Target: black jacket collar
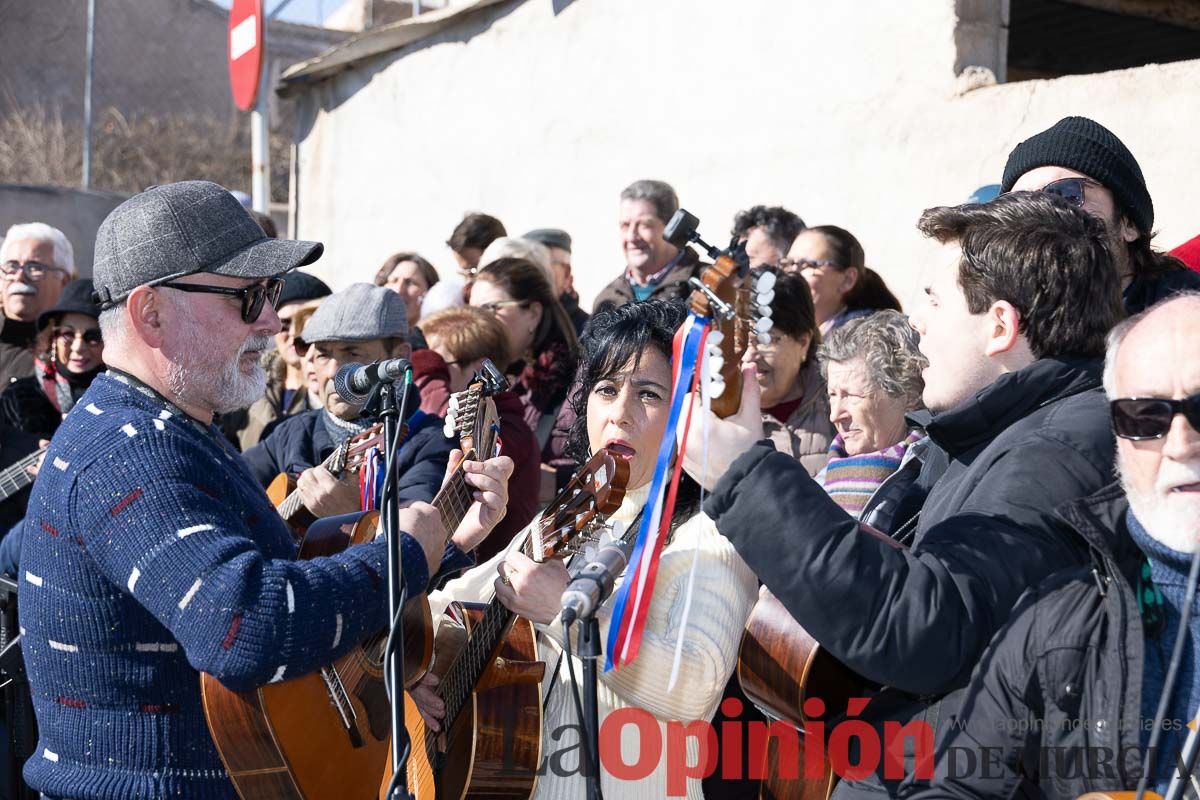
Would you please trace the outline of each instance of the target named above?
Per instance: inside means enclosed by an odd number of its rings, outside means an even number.
[[[933,441],[953,456],[992,440],[1010,426],[1044,405],[1100,386],[1103,364],[1100,359],[1042,358],[1015,372],[1003,375],[970,399],[950,410],[933,415],[925,427]]]
[[[1129,506],[1124,490],[1119,482],[1114,482],[1100,491],[1088,497],[1068,503],[1059,508],[1057,513],[1067,524],[1071,530],[1085,541],[1092,555],[1094,565],[1106,573],[1116,570],[1122,574],[1130,586],[1135,586],[1144,556],[1128,532],[1126,517]]]

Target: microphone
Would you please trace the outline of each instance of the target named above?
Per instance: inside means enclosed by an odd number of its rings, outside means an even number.
[[[580,571],[562,594],[563,610],[561,616],[564,625],[569,625],[578,619],[592,615],[598,606],[604,602],[612,592],[615,581],[626,567],[633,543],[632,539],[628,542],[610,543],[599,548],[593,560]]]
[[[345,364],[338,369],[333,381],[334,390],[347,404],[360,407],[365,405],[372,389],[380,383],[394,381],[403,376],[406,370],[411,369],[411,361],[401,358],[394,358],[365,365],[354,363]]]

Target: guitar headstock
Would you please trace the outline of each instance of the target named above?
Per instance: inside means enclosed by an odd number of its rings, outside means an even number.
[[[383,447],[383,423],[377,423],[351,437],[336,450],[328,466],[329,471],[335,475],[346,470],[355,471],[361,468],[372,447]],[[406,435],[406,428],[401,434],[402,440]]]
[[[526,545],[526,555],[539,562],[569,553],[573,544],[594,525],[601,522],[619,508],[623,500],[629,476],[629,463],[606,448],[600,450],[585,463],[543,513],[531,530],[530,538]]]
[[[711,319],[702,374],[701,391],[710,399],[713,411],[720,417],[727,417],[736,412],[741,402],[742,384],[741,364],[751,337],[768,340],[772,322],[770,308],[776,276],[772,270],[750,271],[743,244],[735,241],[724,252],[705,243],[696,232],[700,220],[683,209],[679,209],[667,226],[664,236],[678,248],[695,241],[715,260],[688,283],[695,288],[688,300],[690,310],[699,316]]]
[[[450,395],[444,431],[447,438],[459,438],[462,452],[472,458],[481,460],[491,457],[495,452],[499,430],[499,419],[493,396],[507,389],[509,383],[489,359],[485,359],[483,365],[466,390]]]

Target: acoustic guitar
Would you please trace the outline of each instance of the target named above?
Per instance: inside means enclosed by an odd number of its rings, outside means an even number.
[[[302,540],[309,528],[318,518],[305,507],[297,490],[296,477],[285,473],[281,473],[267,486],[266,493],[280,515],[289,526],[297,540]],[[354,474],[361,469],[372,447],[382,446],[383,424],[378,423],[351,437],[337,447],[321,464],[338,478],[347,473]],[[407,425],[401,427],[401,444],[407,436]]]
[[[821,777],[805,776],[804,729],[809,720],[802,707],[809,698],[820,698],[825,710],[819,719],[830,722],[844,716],[851,698],[862,697],[865,681],[822,648],[764,585],[748,620],[739,649],[737,676],[745,695],[768,717],[789,723],[800,731],[798,754],[782,753],[778,738],[770,737],[764,756],[759,796],[765,800],[828,800],[837,781],[827,754],[824,759]],[[859,530],[898,548],[903,546],[880,531],[860,522]],[[784,758],[798,761],[784,770]],[[786,778],[783,774],[795,774],[796,778]]]
[[[844,707],[862,681],[821,649],[764,586],[750,617],[740,647],[737,674],[744,693],[768,716],[783,720],[803,730],[805,721],[802,708],[805,699],[814,695],[826,702],[826,718]],[[681,208],[667,225],[663,236],[678,248],[696,242],[715,260],[698,278],[693,278],[689,305],[695,313],[713,318],[709,341],[716,340],[721,357],[709,383],[713,412],[719,417],[727,417],[739,410],[741,399],[741,363],[752,337],[765,346],[770,340],[771,307],[776,276],[772,269],[748,271],[744,254],[734,245],[722,252],[702,242],[696,232],[699,220]],[[780,780],[780,759],[792,755],[779,753],[777,738],[770,738],[764,759],[760,797],[776,800],[799,798],[806,800],[827,800],[833,788],[832,766],[826,757],[823,780]],[[801,750],[798,768],[805,762]]]
[[[533,622],[516,616],[495,598],[489,604],[452,602],[436,636],[433,672],[441,679],[436,691],[446,705],[441,732],[428,731],[410,695],[405,694],[405,721],[413,747],[407,765],[408,789],[417,800],[461,800],[465,798],[526,800],[533,793],[541,752],[542,716],[540,687],[546,665],[539,659]],[[620,507],[629,475],[629,463],[603,448],[586,463],[530,529],[521,551],[536,561],[565,557],[577,551],[602,521]],[[378,793],[383,800],[392,777],[390,761]]]
[[[378,792],[380,775],[389,761],[390,707],[384,684],[383,658],[387,631],[372,636],[334,662],[312,673],[244,692],[231,691],[210,675],[201,674],[202,700],[210,732],[230,778],[242,800],[323,800],[327,798],[373,798]],[[498,417],[492,395],[508,386],[502,379],[500,385],[480,380],[450,399],[453,415],[447,426],[458,431],[465,461],[492,457],[498,439]],[[320,519],[309,528],[297,557],[303,559],[340,552],[351,545],[373,539],[379,526],[377,511]],[[432,621],[426,596],[421,592],[407,602],[403,611],[405,651],[405,686],[413,686],[426,672],[432,656],[433,636]],[[433,500],[449,533],[457,528],[473,503],[473,491],[461,466],[454,471]]]

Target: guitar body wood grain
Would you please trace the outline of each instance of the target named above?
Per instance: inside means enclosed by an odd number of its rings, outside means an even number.
[[[374,637],[319,671],[245,692],[230,691],[208,673],[201,676],[202,699],[209,727],[220,756],[242,800],[317,800],[331,797],[370,800],[379,790],[378,778],[389,760],[390,714],[378,655],[383,651],[381,637]],[[322,519],[312,526],[299,554],[302,559],[331,554],[374,537],[378,519],[377,511]],[[423,594],[406,604],[402,618],[405,632],[405,686],[413,686],[425,674],[432,656],[432,620],[427,599]]]
[[[835,721],[844,715],[848,699],[861,694],[863,680],[820,648],[817,642],[788,612],[766,587],[761,587],[759,600],[751,614],[740,646],[737,674],[744,693],[769,717],[784,721],[802,730],[806,721],[803,705],[811,697],[822,699],[826,710],[823,719]],[[800,741],[798,780],[781,778],[780,759],[793,757],[791,753],[782,753],[777,738],[769,740],[760,797],[776,800],[827,800],[835,782],[830,762],[825,758],[822,779],[804,779],[804,738],[801,734]]]

